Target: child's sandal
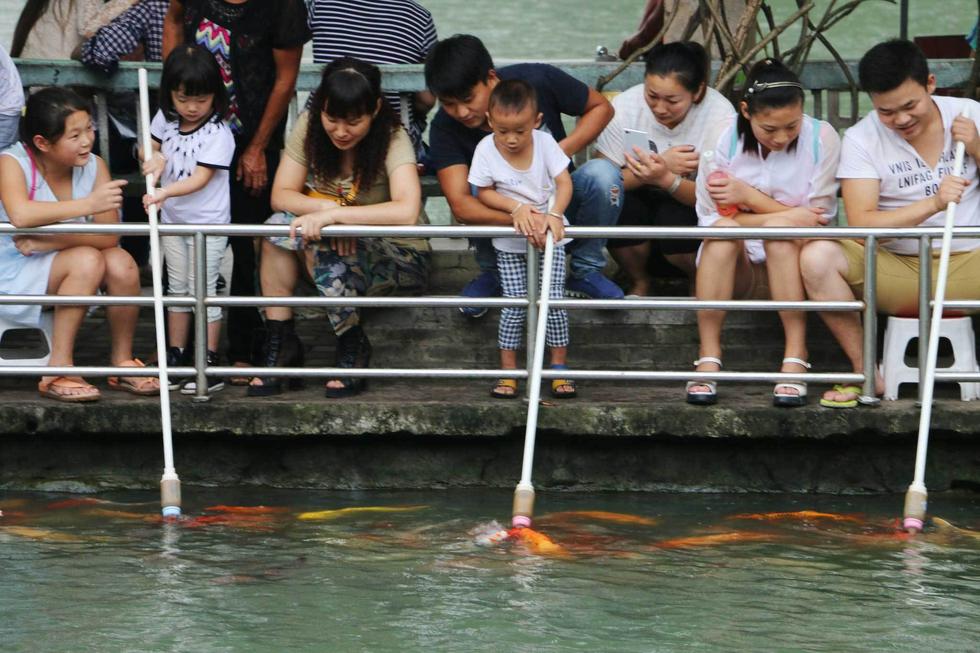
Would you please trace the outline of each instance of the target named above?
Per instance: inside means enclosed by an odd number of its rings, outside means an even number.
[[[490,392],[492,397],[502,399],[515,399],[518,395],[518,383],[516,379],[502,378],[497,380]]]
[[[686,383],[686,402],[695,405],[714,405],[717,401],[717,384],[715,381],[695,380]],[[720,370],[722,366],[722,361],[716,357],[704,356],[693,362],[696,367],[703,363],[714,363],[718,365]],[[699,387],[705,387],[709,390],[693,390]]]
[[[577,396],[576,382],[572,379],[556,378],[551,380],[551,396],[557,399],[569,399]],[[561,364],[555,364],[550,367],[556,370],[568,370],[567,365]]]

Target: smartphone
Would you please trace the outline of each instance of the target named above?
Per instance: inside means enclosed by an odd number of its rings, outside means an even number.
[[[655,154],[658,150],[655,142],[650,139],[648,133],[644,131],[629,129],[624,129],[624,149],[625,153],[635,157],[634,146],[643,151],[654,152]]]

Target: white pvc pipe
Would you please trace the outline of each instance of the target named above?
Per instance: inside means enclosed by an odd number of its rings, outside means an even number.
[[[956,203],[951,201],[947,205],[930,330],[929,334],[926,371],[922,395],[914,478],[906,494],[903,528],[913,532],[922,530],[927,506],[927,492],[924,481],[935,379],[939,337],[944,304]],[[952,176],[961,176],[965,151],[965,144],[959,141],[956,146]],[[928,310],[928,306],[919,306],[920,316],[922,311]]]
[[[160,392],[161,420],[164,460],[164,468],[161,480],[161,504],[164,517],[177,517],[181,514],[180,499],[180,482],[174,466],[173,455],[169,382],[165,336],[164,311],[162,300],[162,279],[159,235],[158,212],[156,205],[151,205],[148,211],[150,230],[150,244],[157,357],[158,361]],[[140,68],[138,73],[139,85],[141,140],[144,162],[149,161],[153,154],[150,132],[149,99],[147,72],[145,68]],[[145,175],[147,194],[154,195],[154,181],[151,175]]]
[[[549,230],[546,234],[546,239],[539,297],[540,302],[534,344],[534,354],[530,373],[528,407],[521,478],[515,491],[515,508],[514,525],[530,525],[531,514],[517,514],[518,512],[529,513],[533,511],[534,490],[531,481],[540,395],[541,379],[545,345],[546,325],[548,315],[552,281],[552,270],[554,255],[554,236]]]

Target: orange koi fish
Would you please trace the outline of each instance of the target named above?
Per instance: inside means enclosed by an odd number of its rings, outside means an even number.
[[[796,520],[802,521],[817,520],[826,520],[839,522],[863,523],[867,521],[855,515],[850,515],[820,512],[808,510],[801,510],[803,511],[756,513],[751,514],[745,513],[731,516],[727,519],[747,519],[765,521],[773,521]]]
[[[774,540],[773,536],[767,534],[748,531],[735,531],[723,533],[686,537],[667,540],[655,543],[654,547],[665,549],[675,549],[696,547],[713,546],[723,544],[732,544]]]
[[[530,528],[513,528],[508,531],[509,538],[522,541],[532,553],[542,555],[567,556],[568,552],[562,547],[545,535]]]
[[[305,512],[298,515],[298,519],[303,520],[332,520],[343,516],[376,513],[390,513],[413,512],[426,509],[427,506],[381,506],[351,507],[339,509],[309,512]]]
[[[54,502],[47,505],[47,509],[52,510],[56,510],[101,504],[112,503],[107,501],[91,497],[84,497],[82,498],[75,498]]]
[[[261,515],[251,515],[233,514],[220,514],[204,515],[190,518],[180,522],[182,526],[189,528],[195,528],[213,525],[226,526],[232,528],[239,528],[257,530],[272,530],[267,518]]]
[[[205,512],[216,512],[242,514],[261,514],[284,513],[289,511],[287,507],[269,506],[241,506],[218,505],[204,508]]]
[[[139,513],[98,508],[87,510],[85,514],[113,519],[124,519],[142,521],[149,523],[155,523],[162,520],[162,516],[148,513]]]
[[[601,511],[565,511],[545,515],[540,518],[542,520],[550,520],[589,519],[624,524],[628,524],[648,526],[654,526],[658,524],[659,520],[652,518],[631,514]]]

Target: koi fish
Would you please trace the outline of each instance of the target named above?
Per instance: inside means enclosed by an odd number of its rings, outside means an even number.
[[[950,532],[958,536],[962,536],[980,540],[980,531],[971,530],[958,527],[946,520],[938,517],[932,517],[931,522],[939,532]]]
[[[204,515],[190,518],[180,522],[181,525],[188,528],[195,528],[212,525],[226,526],[232,528],[240,528],[256,530],[272,530],[267,518],[261,515],[251,515],[233,514],[220,514]]]
[[[297,519],[304,520],[333,520],[344,516],[377,513],[392,513],[413,512],[426,509],[429,506],[370,506],[366,507],[351,507],[339,509],[309,512],[300,513]]]
[[[55,542],[76,543],[85,541],[85,539],[77,536],[50,529],[24,526],[4,526],[0,528],[0,533],[4,533],[18,537],[34,540],[48,542]]]
[[[47,509],[52,510],[56,510],[110,503],[112,502],[90,497],[85,497],[81,498],[75,498],[54,502],[47,505]]]
[[[767,534],[748,531],[736,531],[724,533],[687,537],[665,540],[654,544],[656,548],[671,549],[711,546],[723,544],[731,544],[762,541],[772,541],[773,537]]]
[[[855,515],[850,515],[820,512],[808,510],[801,510],[803,511],[756,513],[751,514],[745,513],[731,516],[727,519],[747,519],[765,521],[773,521],[796,520],[802,521],[815,520],[827,520],[839,522],[864,523],[865,520]]]
[[[588,519],[624,524],[631,524],[647,526],[654,526],[658,524],[659,520],[652,518],[636,515],[621,513],[602,511],[565,511],[563,512],[551,513],[541,517],[542,520]]]
[[[532,553],[542,555],[567,556],[568,552],[562,547],[545,535],[530,528],[522,527],[524,528],[513,528],[508,531],[509,538],[522,541]]]
[[[26,499],[9,499],[0,501],[0,509],[4,509],[19,508],[24,507],[27,503]]]
[[[162,516],[148,513],[139,513],[99,508],[89,510],[85,513],[89,515],[104,517],[112,519],[121,519],[136,520],[151,523],[155,523],[162,520]]]
[[[288,512],[289,508],[276,506],[266,506],[262,505],[256,506],[241,506],[218,505],[204,508],[205,512],[217,512],[243,514],[267,514]]]

